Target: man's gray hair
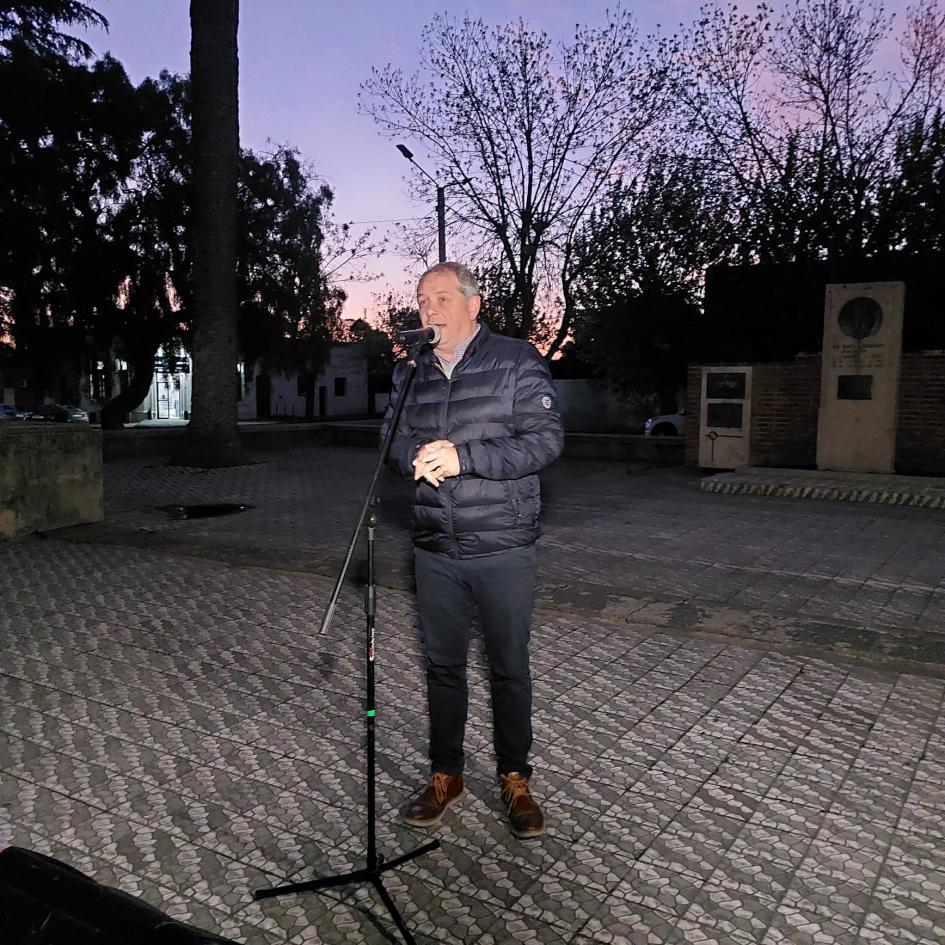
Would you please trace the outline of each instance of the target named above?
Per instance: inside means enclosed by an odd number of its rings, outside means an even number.
[[[470,299],[481,294],[478,281],[470,269],[457,262],[448,261],[435,264],[425,271],[418,282],[418,287],[427,276],[440,272],[450,272],[456,276],[459,289],[466,298]]]

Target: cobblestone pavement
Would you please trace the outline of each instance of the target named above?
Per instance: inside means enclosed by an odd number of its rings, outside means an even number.
[[[616,462],[562,461],[544,475],[545,515],[540,596],[547,607],[670,628],[693,629],[770,642],[822,645],[837,650],[945,665],[945,510],[702,493],[693,470],[630,468]],[[354,448],[312,448],[260,454],[261,463],[236,470],[205,472],[169,468],[154,460],[126,460],[108,465],[108,526],[79,532],[85,540],[105,540],[318,572],[331,577],[337,570],[374,460],[374,451]],[[381,482],[381,582],[409,590],[411,580],[406,511],[409,485],[386,475]],[[229,519],[171,522],[155,505],[210,501],[246,502],[257,508]]]
[[[755,619],[825,627],[822,643],[848,646],[837,628],[856,627],[904,653],[916,636],[935,638],[944,591],[943,513],[704,494],[685,471],[626,471],[618,464],[570,463],[550,470],[542,587],[533,640],[536,707],[536,787],[551,822],[546,837],[525,843],[509,836],[493,781],[488,698],[480,652],[472,662],[468,797],[437,828],[442,847],[384,878],[420,943],[747,943],[929,945],[945,940],[945,683],[937,670],[902,672],[890,664],[860,665],[822,650],[757,645]],[[108,466],[108,524],[75,534],[0,543],[0,839],[55,855],[198,926],[246,943],[381,943],[394,940],[384,908],[365,887],[252,903],[250,890],[363,865],[364,830],[362,607],[357,587],[345,588],[334,624],[324,636],[316,630],[372,459],[368,451],[338,449],[265,454],[258,465],[207,474],[132,460]],[[419,784],[426,767],[421,665],[397,482],[384,485],[378,629],[378,818],[380,850],[393,857],[427,838],[399,824],[395,808]],[[173,523],[152,506],[207,501],[244,501],[256,508],[227,518]]]

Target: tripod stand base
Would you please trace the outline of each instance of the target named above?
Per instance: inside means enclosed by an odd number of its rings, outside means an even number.
[[[382,874],[435,849],[439,848],[440,840],[434,840],[412,851],[385,862],[382,855],[376,855],[374,863],[362,869],[335,876],[323,877],[310,881],[253,891],[253,900],[258,901],[283,895],[320,890],[358,883],[371,882],[386,907],[407,945],[415,945],[415,941],[406,926],[395,904],[383,884]]]

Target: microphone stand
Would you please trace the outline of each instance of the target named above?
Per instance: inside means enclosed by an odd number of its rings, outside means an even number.
[[[377,852],[376,836],[375,693],[375,620],[376,606],[375,559],[375,530],[377,523],[375,488],[416,372],[419,351],[425,342],[421,341],[410,349],[407,374],[376,463],[370,485],[367,491],[327,608],[319,631],[323,635],[331,623],[346,575],[362,528],[367,524],[367,549],[368,577],[364,601],[366,621],[365,655],[366,675],[365,719],[367,735],[366,767],[367,771],[367,830],[365,867],[343,874],[319,878],[310,881],[253,891],[253,899],[257,901],[288,894],[328,889],[333,887],[369,881],[374,887],[407,945],[417,945],[382,881],[382,874],[441,846],[439,840],[433,840],[410,852],[385,861],[384,856]]]

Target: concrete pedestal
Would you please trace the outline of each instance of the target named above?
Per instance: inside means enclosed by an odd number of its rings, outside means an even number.
[[[822,378],[817,443],[817,465],[819,469],[875,473],[894,472],[901,363],[901,343],[905,285],[901,282],[827,285],[823,342]]]
[[[84,523],[102,521],[104,517],[102,439],[101,431],[84,425],[0,421],[0,539]]]

